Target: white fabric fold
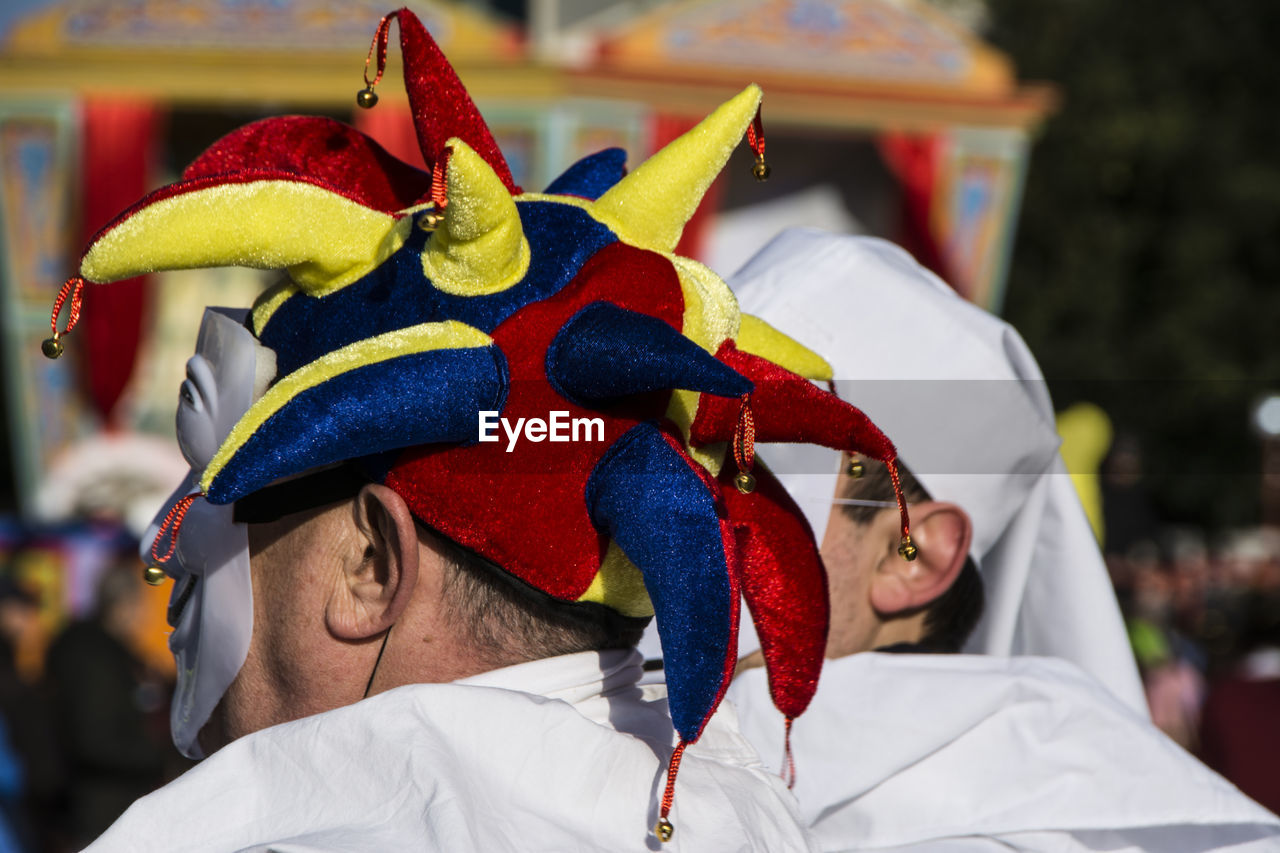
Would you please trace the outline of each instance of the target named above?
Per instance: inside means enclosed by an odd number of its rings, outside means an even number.
[[[879,239],[833,235],[807,228],[782,232],[730,279],[743,311],[758,317],[822,355],[832,366],[839,396],[863,410],[895,443],[900,457],[934,498],[963,506],[973,521],[971,553],[983,576],[987,609],[966,650],[985,654],[1057,656],[1078,663],[1138,712],[1146,714],[1142,690],[1111,585],[1091,530],[1059,456],[1053,408],[1041,373],[1022,339],[1009,324],[967,302],[898,247]],[[819,447],[761,446],[760,455],[799,502],[820,541],[824,532],[837,477],[838,455]],[[753,649],[754,632],[744,623],[741,652]]]
[[[922,849],[982,849],[990,841],[1015,849],[1053,851],[1142,849],[1179,853],[1219,849],[1280,849],[1280,820],[1189,755],[1076,666],[1050,658],[866,653],[826,662],[813,704],[792,726],[792,745],[797,767],[796,798],[822,849],[831,851],[920,845]],[[741,674],[731,687],[728,698],[738,704],[742,730],[772,766],[781,764],[784,722],[768,700],[765,672],[758,669]]]
[[[652,833],[674,736],[662,686],[639,687],[641,657],[633,652],[582,653],[524,664],[451,684],[404,686],[346,707],[267,729],[237,740],[161,790],[135,803],[89,851],[278,851],[285,852],[391,850],[446,851],[652,851],[660,848]],[[802,851],[812,849],[785,786],[765,769],[738,731],[732,709],[714,715],[700,741],[687,750],[678,776],[673,810],[674,838],[660,849],[676,851]]]

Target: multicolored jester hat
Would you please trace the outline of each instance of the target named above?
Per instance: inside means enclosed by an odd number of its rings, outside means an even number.
[[[745,131],[757,155],[756,177],[765,177],[759,87],[750,86],[627,175],[617,148],[583,158],[541,193],[523,193],[465,88],[418,19],[404,8],[383,18],[371,49],[378,73],[357,100],[370,107],[385,65],[390,22],[399,20],[405,82],[427,173],[399,161],[362,133],[329,118],[289,116],[255,122],[218,141],[186,170],[182,180],[142,198],[97,234],[56,301],[46,354],[56,356],[78,315],[83,282],[105,283],[156,270],[234,265],[287,271],[288,279],[259,298],[246,323],[277,358],[277,378],[232,429],[180,510],[198,498],[225,505],[290,475],[353,459],[402,496],[420,521],[556,600],[610,607],[628,618],[656,614],[678,746],[672,756],[657,834],[670,838],[668,815],[679,758],[713,714],[735,669],[739,599],[745,597],[759,631],[775,704],[789,720],[804,711],[817,685],[828,622],[825,575],[804,517],[766,470],[753,471],[753,441],[812,442],[882,460],[896,474],[894,446],[862,413],[808,380],[831,378],[825,361],[755,318],[741,315],[728,287],[708,268],[672,253],[684,226]],[[603,441],[478,441],[481,411],[514,421],[557,413],[603,420]],[[901,499],[903,556],[915,556]],[[69,298],[67,327],[59,332],[56,319]],[[181,510],[161,536],[176,537]]]

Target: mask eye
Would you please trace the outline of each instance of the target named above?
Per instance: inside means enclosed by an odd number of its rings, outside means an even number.
[[[183,613],[194,592],[199,579],[199,575],[189,574],[178,582],[171,597],[166,614],[166,621],[171,628],[177,628]]]
[[[212,367],[204,357],[198,353],[187,360],[185,372],[186,376],[180,391],[181,401],[197,413],[211,413],[215,409],[218,391],[215,375]]]
[[[189,377],[180,387],[180,394],[182,402],[197,411],[202,411],[202,407],[199,395],[196,391],[193,383]]]

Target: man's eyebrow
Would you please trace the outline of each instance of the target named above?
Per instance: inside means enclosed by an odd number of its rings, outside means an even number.
[[[832,498],[831,501],[834,504],[849,506],[881,508],[898,508],[897,502],[892,500],[878,500],[846,498]]]

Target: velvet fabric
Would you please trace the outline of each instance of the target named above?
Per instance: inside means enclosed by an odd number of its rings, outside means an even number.
[[[546,188],[545,194],[566,195],[595,200],[624,177],[626,173],[625,165],[627,157],[626,150],[614,147],[605,149],[582,158],[572,165]]]
[[[825,571],[811,530],[800,509],[775,477],[764,466],[755,467],[756,491],[742,495],[733,482],[736,472],[727,465],[719,477],[720,491],[729,518],[733,519],[742,562],[741,587],[759,638],[767,667],[770,693],[776,707],[788,718],[795,718],[805,710],[815,693],[823,663],[830,615]]]
[[[390,213],[404,209],[426,200],[430,194],[431,175],[396,158],[371,138],[350,126],[328,117],[294,115],[264,119],[235,130],[213,144],[183,172],[183,180],[245,172],[272,172],[281,177],[312,182],[342,189],[347,197],[378,210]]]
[[[547,374],[552,386],[563,396],[576,402],[599,403],[630,395],[677,388],[711,393],[727,397],[739,397],[752,389],[751,383],[662,320],[606,302],[595,302],[582,309],[565,324],[547,350]]]
[[[109,282],[143,271],[226,266],[241,266],[266,270],[287,270],[291,281],[317,298],[354,282],[386,261],[406,241],[413,221],[375,210],[315,183],[245,174],[245,180],[196,179],[181,192],[138,210],[93,243],[80,262],[80,274],[86,281]]]
[[[155,192],[117,218],[94,242],[111,263],[81,265],[84,277],[236,262],[288,271],[291,280],[262,296],[249,328],[276,356],[276,380],[234,427],[198,478],[209,503],[228,502],[287,476],[350,459],[402,496],[417,519],[545,594],[572,603],[605,585],[602,567],[642,574],[665,647],[672,717],[683,741],[695,741],[726,690],[735,665],[740,594],[757,611],[779,708],[794,716],[811,697],[827,618],[825,587],[811,538],[767,474],[754,497],[729,491],[723,453],[749,393],[759,440],[811,441],[891,460],[894,447],[860,412],[772,361],[736,348],[741,316],[729,288],[710,269],[669,252],[760,107],[760,88],[751,85],[627,175],[622,151],[611,149],[580,161],[552,185],[553,196],[522,195],[476,107],[418,18],[404,8],[383,19],[374,44],[381,74],[390,22],[399,20],[405,79],[420,149],[439,181],[393,157],[363,134],[325,118],[288,117],[260,122],[226,136],[193,164],[181,182]],[[412,351],[398,349],[421,327],[448,327],[442,343],[428,329]],[[555,419],[587,430],[574,438],[555,438]],[[496,433],[482,434],[481,411],[501,415]],[[435,208],[410,210],[430,197]]]
[[[90,239],[86,254],[92,252],[95,246],[126,225],[134,215],[170,198],[235,184],[248,184],[261,181],[288,181],[316,186],[363,205],[360,191],[332,183],[317,177],[302,177],[278,170],[257,168],[224,175],[204,175],[158,188],[120,213]],[[101,283],[100,279],[86,276],[87,280]],[[305,217],[307,211],[299,210],[298,217]]]
[[[684,741],[695,741],[727,686],[736,659],[739,592],[736,549],[731,528],[705,470],[690,461],[677,442],[651,422],[636,425],[612,447],[592,473],[586,488],[586,502],[593,523],[621,546],[642,572],[653,604],[664,652],[664,673],[670,690],[669,705],[674,725]]]
[[[667,253],[674,251],[684,229],[729,158],[758,109],[762,96],[760,88],[752,84],[724,103],[690,130],[654,153],[598,199],[592,207],[595,216],[610,226],[620,238],[635,245]]]
[[[423,270],[435,289],[457,296],[474,297],[505,292],[526,277],[530,261],[530,248],[514,198],[485,160],[461,139],[452,136],[448,141],[449,159],[438,167],[437,176],[443,179],[433,190],[439,222],[421,257]]]
[[[816,444],[838,450],[856,452],[884,462],[896,459],[896,451],[891,441],[860,410],[803,378],[763,358],[743,352],[731,340],[724,343],[717,354],[718,358],[756,383],[751,405],[755,421],[755,441],[762,443],[785,442]],[[704,445],[730,440],[737,424],[740,408],[738,401],[703,394],[690,434],[691,444]]]
[[[448,139],[455,137],[462,139],[486,161],[514,196],[522,191],[514,182],[508,165],[486,123],[453,68],[416,15],[405,7],[393,13],[399,23],[405,88],[408,94],[420,145],[427,164],[433,168]]]
[[[286,475],[403,446],[407,443],[458,442],[475,438],[477,411],[500,408],[507,384],[501,351],[493,347],[476,348],[431,350],[379,362],[342,373],[293,397],[289,404],[267,419],[214,478],[205,496],[212,503],[225,505]]]
[[[475,442],[462,447],[432,445],[409,448],[388,472],[385,480],[426,524],[554,597],[573,602],[585,592],[599,569],[607,543],[588,517],[583,492],[588,476],[610,445],[637,423],[664,415],[670,393],[665,391],[626,399],[605,409],[586,408],[556,393],[546,375],[547,349],[566,322],[588,304],[605,299],[679,327],[684,309],[683,294],[671,261],[657,254],[614,242],[595,254],[570,284],[554,295],[526,306],[494,329],[491,336],[507,358],[511,379],[510,393],[501,414],[512,425],[522,418],[547,418],[550,412],[563,410],[568,418],[602,418],[603,441],[558,442],[520,440],[516,453],[508,453],[506,435],[498,442]],[[526,535],[495,535],[495,531],[529,530],[530,519],[555,520],[538,528],[536,548]]]
[[[583,268],[584,263],[617,238],[579,207],[545,202],[519,202],[517,206],[531,251],[531,264],[523,280],[505,291],[485,296],[458,296],[434,289],[422,270],[421,252],[432,234],[415,227],[403,247],[389,260],[358,281],[318,300],[300,291],[280,304],[265,327],[256,330],[261,341],[276,351],[281,376],[329,350],[385,331],[425,322],[455,319],[488,333],[525,306],[546,299],[564,288]]]

